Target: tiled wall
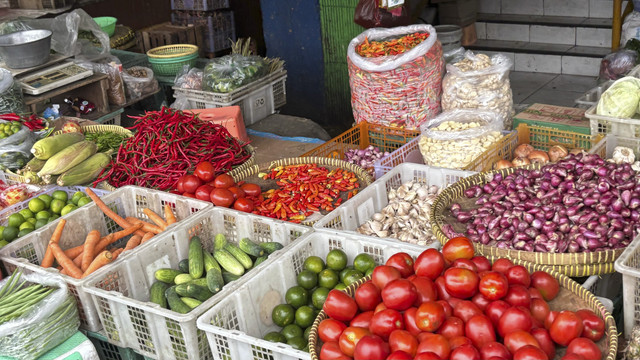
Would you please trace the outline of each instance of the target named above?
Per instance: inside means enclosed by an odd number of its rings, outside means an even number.
[[[569,16],[578,17],[585,17],[608,18],[612,18],[613,0],[480,0],[478,11],[482,13],[537,15]],[[623,9],[625,8],[627,1],[623,1]]]

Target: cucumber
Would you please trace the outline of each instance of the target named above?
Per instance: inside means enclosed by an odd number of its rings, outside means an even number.
[[[174,280],[174,282],[177,286],[178,285],[189,282],[195,279],[189,274],[187,273],[183,273],[178,275],[177,275]]]
[[[191,308],[183,302],[179,296],[176,291],[176,285],[168,288],[165,292],[166,299],[170,309],[181,314],[185,314],[191,311]]]
[[[195,279],[189,282],[188,284],[192,284],[197,285],[204,287],[207,287],[207,279],[205,278],[198,278],[200,279]]]
[[[231,244],[227,244],[223,249],[227,251],[236,258],[236,259],[245,269],[249,269],[253,266],[253,262],[249,256],[244,252],[237,247]]]
[[[227,284],[233,281],[237,280],[242,276],[238,276],[226,271],[222,271],[222,276],[225,284]]]
[[[203,251],[203,255],[205,272],[209,273],[209,270],[214,269],[216,269],[221,272],[222,270],[212,254],[207,251]]]
[[[262,248],[269,254],[271,254],[276,251],[281,249],[285,246],[277,242],[262,242],[258,245]]]
[[[192,309],[193,309],[201,304],[202,304],[202,302],[196,299],[188,297],[181,297],[180,299],[188,306]]]
[[[222,289],[224,285],[224,280],[220,271],[214,268],[208,271],[206,276],[208,289],[214,294],[218,293]]]
[[[203,250],[201,242],[199,237],[195,236],[191,238],[189,246],[189,273],[194,279],[202,277],[204,273],[204,269]]]
[[[172,269],[168,268],[157,269],[154,275],[157,280],[172,285],[174,284],[174,280],[176,276],[182,274],[179,270]]]
[[[163,282],[157,281],[153,283],[150,289],[150,296],[149,301],[157,304],[164,308],[167,308],[167,301],[165,296],[165,292],[169,286]]]
[[[189,261],[188,259],[184,259],[179,262],[178,267],[179,270],[184,273],[189,273]]]
[[[243,275],[245,270],[242,264],[239,263],[234,256],[224,249],[216,250],[216,251],[213,255],[215,259],[223,269],[237,276]]]
[[[260,257],[264,255],[264,249],[263,249],[258,245],[247,238],[242,238],[238,243],[238,248],[247,254],[256,257]]]
[[[262,257],[258,257],[255,261],[253,266],[254,268],[258,266],[260,263],[264,262],[267,258],[267,256],[260,256]]]
[[[177,294],[183,297],[191,297],[201,301],[205,301],[214,295],[208,290],[208,288],[193,284],[182,284],[176,286],[175,290]]]
[[[215,236],[214,245],[214,249],[217,250],[223,249],[224,247],[227,243],[227,241],[224,235],[225,234],[218,234]]]

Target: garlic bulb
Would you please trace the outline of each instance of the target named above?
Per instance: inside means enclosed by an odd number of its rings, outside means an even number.
[[[613,161],[617,164],[630,163],[634,163],[635,159],[635,155],[632,149],[625,147],[619,146],[614,148],[613,156],[612,157]]]
[[[640,161],[637,161],[631,165],[631,167],[634,171],[639,172],[640,172]]]

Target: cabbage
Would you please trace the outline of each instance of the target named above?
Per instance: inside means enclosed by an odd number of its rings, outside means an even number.
[[[603,94],[597,106],[596,113],[600,115],[610,116],[620,118],[631,118],[635,113],[639,111],[638,107],[640,103],[640,79],[633,77],[625,77],[614,82]]]

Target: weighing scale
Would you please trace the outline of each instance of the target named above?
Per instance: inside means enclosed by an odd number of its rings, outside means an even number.
[[[71,62],[64,62],[64,63],[27,75],[18,79],[21,83],[24,93],[32,95],[38,95],[74,82],[91,76],[93,75],[93,71],[84,68]]]

